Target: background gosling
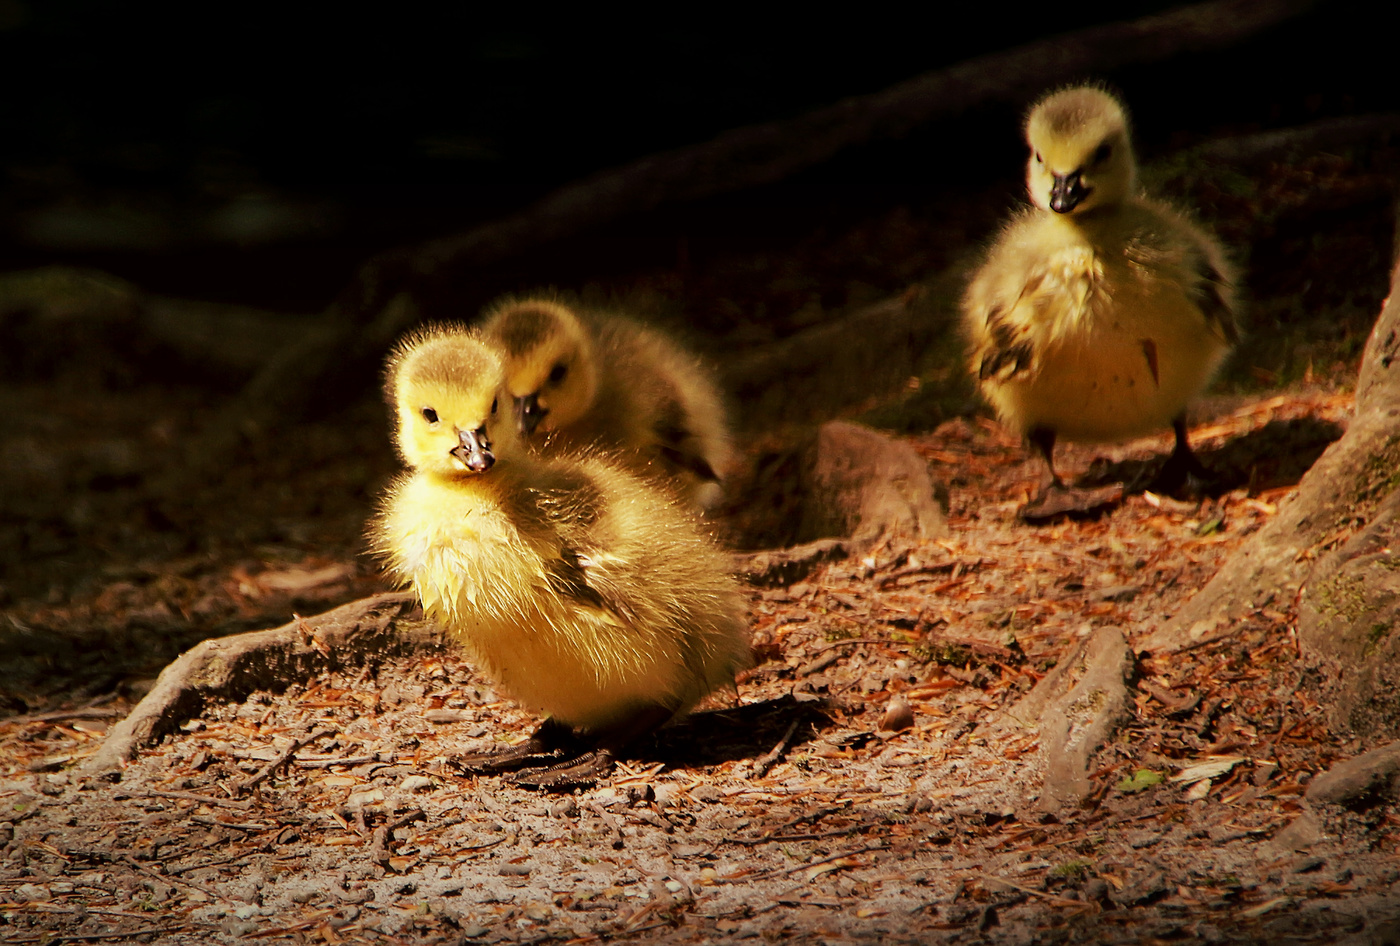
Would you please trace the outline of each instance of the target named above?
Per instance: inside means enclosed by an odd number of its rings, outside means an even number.
[[[1141,194],[1123,105],[1102,89],[1085,86],[1054,92],[1033,107],[1024,130],[1031,151],[1026,182],[1033,205],[1012,219],[991,248],[963,298],[963,315],[972,350],[971,366],[983,392],[1004,423],[1026,436],[1048,465],[1049,480],[1039,496],[1022,510],[1023,518],[1036,519],[1093,507],[1088,491],[1068,490],[1054,471],[1053,450],[1057,437],[1082,442],[1122,441],[1170,424],[1176,433],[1175,450],[1150,487],[1168,493],[1206,472],[1189,448],[1185,422],[1186,406],[1208,383],[1239,336],[1234,317],[1233,276],[1218,242],[1175,210]]]
[[[549,717],[527,744],[465,761],[471,771],[499,771],[552,761],[563,763],[522,773],[516,781],[538,787],[586,784],[607,771],[616,752],[691,707],[749,663],[744,602],[727,570],[729,562],[671,497],[612,462],[596,457],[532,457],[522,450],[505,396],[503,360],[478,335],[456,327],[421,331],[402,342],[389,361],[387,392],[396,410],[396,445],[409,470],[389,487],[370,537],[396,578],[416,591],[427,614],[444,625],[478,666],[515,700]]]
[[[721,395],[711,375],[693,357],[665,335],[627,319],[579,312],[549,297],[505,299],[486,312],[483,331],[505,354],[506,386],[512,400],[519,431],[528,438],[539,432],[546,451],[592,445],[619,451],[673,482],[679,496],[704,509],[719,499],[721,480],[730,463],[733,451]]]

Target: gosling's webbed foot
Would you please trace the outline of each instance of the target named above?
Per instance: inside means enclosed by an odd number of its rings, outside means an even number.
[[[527,767],[534,767],[559,761],[568,757],[562,750],[539,751],[528,741],[519,745],[496,751],[462,755],[450,759],[448,764],[466,775],[496,775],[514,771]]]
[[[496,775],[529,767],[536,768],[560,763],[577,756],[580,750],[577,739],[571,729],[548,718],[526,741],[515,746],[488,752],[466,754],[452,759],[449,764],[467,775]]]
[[[1091,515],[1117,503],[1121,500],[1124,490],[1123,484],[1116,483],[1101,487],[1090,488],[1070,487],[1057,482],[1045,486],[1038,496],[1019,510],[1018,515],[1023,521],[1034,524],[1044,522],[1063,515]]]
[[[556,791],[565,791],[593,786],[600,779],[611,773],[616,758],[610,750],[598,749],[552,766],[525,769],[517,773],[511,780],[520,787]]]
[[[1145,489],[1163,495],[1178,495],[1203,496],[1219,485],[1220,478],[1203,465],[1189,446],[1184,418],[1179,417],[1172,422],[1176,439],[1173,452]]]

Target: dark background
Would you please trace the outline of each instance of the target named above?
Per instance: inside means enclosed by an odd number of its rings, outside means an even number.
[[[468,8],[382,7],[374,17],[337,8],[0,1],[0,710],[24,711],[151,677],[178,651],[206,638],[280,623],[382,589],[384,580],[364,544],[365,522],[397,464],[379,388],[385,350],[419,317],[467,319],[498,293],[549,288],[659,322],[716,364],[744,459],[723,524],[736,548],[773,545],[792,470],[767,463],[791,432],[838,415],[913,434],[987,414],[969,382],[955,314],[967,267],[1023,195],[1020,122],[1028,103],[1065,74],[922,124],[900,138],[873,138],[779,180],[627,214],[599,207],[583,229],[545,241],[532,228],[510,253],[450,261],[421,279],[422,241],[491,224],[576,181],[748,125],[780,122],[1020,43],[1073,44],[1073,30],[1170,9],[1159,4],[1076,4],[1021,14],[984,3],[958,10],[957,26],[866,5],[840,18],[775,21],[663,8],[640,22],[534,12],[491,20]],[[1400,131],[1389,129],[1209,161],[1189,149],[1398,109],[1391,32],[1355,5],[1316,4],[1278,26],[1218,49],[1089,73],[1125,97],[1150,185],[1212,226],[1242,269],[1244,342],[1216,382],[1215,395],[1246,399],[1306,385],[1349,386],[1389,283]],[[305,586],[260,579],[287,573]]]
[[[988,4],[959,7],[955,25],[930,8],[913,21],[892,7],[862,7],[839,16],[750,17],[687,7],[652,10],[644,21],[585,11],[485,15],[477,4],[384,6],[371,13],[320,5],[100,3],[93,0],[0,0],[0,271],[59,261],[101,267],[154,292],[313,313],[325,305],[371,252],[470,227],[517,209],[566,182],[643,155],[699,142],[738,125],[786,118],[987,52],[1098,23],[1162,11],[1169,3],[1094,3],[1042,6],[1028,13]],[[1020,160],[1016,103],[995,103],[901,139],[856,149],[784,183],[664,211],[631,230],[614,228],[589,259],[540,258],[502,278],[502,289],[587,278],[611,267],[644,267],[675,251],[671,231],[688,230],[694,239],[782,244],[796,233],[896,203],[934,206],[949,187],[975,188],[1002,179],[1014,195]],[[1102,75],[1125,93],[1134,110],[1140,147],[1147,157],[1211,136],[1285,126],[1319,117],[1394,108],[1397,96],[1388,31],[1356,4],[1327,4],[1240,47]]]

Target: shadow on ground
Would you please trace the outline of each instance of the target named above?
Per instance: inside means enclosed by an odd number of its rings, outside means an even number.
[[[1302,418],[1271,421],[1258,429],[1230,439],[1218,446],[1197,449],[1197,456],[1215,478],[1206,491],[1212,497],[1243,487],[1256,492],[1295,485],[1327,448],[1345,432],[1338,423],[1311,417]],[[1164,452],[1146,459],[1134,458],[1116,462],[1096,458],[1077,485],[1086,487],[1125,483],[1129,492],[1141,492],[1165,463],[1169,454]]]
[[[687,768],[762,757],[782,741],[790,725],[797,727],[787,745],[788,751],[809,741],[832,722],[820,701],[800,702],[790,695],[745,705],[736,708],[695,713],[638,745],[633,751],[634,757],[645,762],[664,762],[669,766]]]

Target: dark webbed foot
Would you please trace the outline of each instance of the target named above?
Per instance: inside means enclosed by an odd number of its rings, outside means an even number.
[[[1189,446],[1184,415],[1173,420],[1173,428],[1176,439],[1172,454],[1145,489],[1157,493],[1171,495],[1182,493],[1197,496],[1207,494],[1219,479],[1201,463]]]
[[[1053,453],[1056,437],[1055,431],[1045,427],[1034,427],[1026,434],[1032,446],[1044,458],[1048,471],[1048,477],[1036,498],[1018,511],[1019,518],[1029,523],[1041,523],[1063,515],[1089,515],[1120,501],[1124,490],[1122,483],[1094,488],[1067,487],[1054,470]]]
[[[506,773],[528,767],[536,768],[564,762],[583,750],[571,728],[547,718],[531,737],[518,745],[495,751],[458,756],[450,761],[451,765],[468,775],[490,775]]]
[[[550,790],[562,790],[591,786],[610,772],[617,757],[627,746],[663,725],[675,715],[675,708],[657,704],[644,704],[607,726],[586,731],[577,730],[551,718],[546,720],[527,741],[509,749],[457,758],[451,764],[469,775],[486,775],[516,772],[511,781],[523,787]]]
[[[593,786],[597,781],[611,773],[615,760],[613,753],[605,749],[599,749],[551,766],[524,769],[515,774],[511,780],[521,787],[554,791],[568,791],[574,788],[585,788]]]
[[[1106,486],[1090,488],[1070,487],[1055,482],[1046,486],[1038,496],[1019,510],[1018,515],[1024,521],[1030,523],[1041,523],[1062,515],[1089,515],[1115,504],[1121,500],[1124,490],[1123,484],[1117,483]]]

